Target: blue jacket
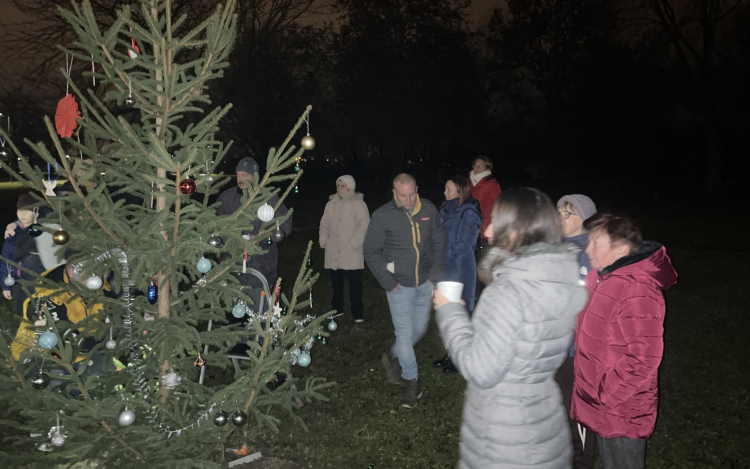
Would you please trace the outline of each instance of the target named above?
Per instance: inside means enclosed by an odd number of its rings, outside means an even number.
[[[471,312],[474,308],[476,288],[476,262],[474,254],[474,249],[478,239],[482,224],[482,219],[479,202],[470,196],[462,205],[458,207],[459,199],[448,200],[441,208],[440,212],[447,238],[447,252],[442,280],[462,282],[464,286],[462,298],[466,303],[467,310]]]
[[[44,270],[41,260],[37,252],[35,240],[28,233],[27,228],[22,227],[20,222],[16,221],[18,226],[15,231],[14,235],[4,240],[2,251],[2,257],[23,265],[24,267],[40,275]],[[10,270],[10,275],[17,280],[20,278],[26,280],[31,280],[36,277],[22,271],[19,277],[19,270],[5,262],[0,262],[0,280],[5,291],[11,290],[11,287],[5,285],[4,281]]]

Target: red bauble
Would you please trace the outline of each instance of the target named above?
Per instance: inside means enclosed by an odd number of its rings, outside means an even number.
[[[197,190],[197,186],[195,181],[191,179],[186,179],[181,181],[179,185],[180,192],[184,195],[190,196],[194,194]]]

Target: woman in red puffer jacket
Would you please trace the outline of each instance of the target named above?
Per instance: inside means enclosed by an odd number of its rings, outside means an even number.
[[[483,225],[480,231],[480,237],[485,232],[491,221],[493,208],[495,203],[501,192],[500,185],[492,174],[493,165],[491,160],[484,156],[478,156],[474,161],[472,165],[472,170],[469,174],[469,177],[472,197],[479,202]]]
[[[658,370],[663,354],[663,328],[665,305],[662,291],[675,283],[678,278],[664,247],[655,242],[643,241],[640,230],[627,217],[599,214],[586,221],[585,227],[590,231],[587,252],[593,269],[586,278],[590,301],[578,317],[575,338],[576,353],[574,360],[575,373],[570,417],[596,434],[605,469],[644,468],[646,441],[654,430],[658,404]],[[579,425],[581,433],[587,430]]]

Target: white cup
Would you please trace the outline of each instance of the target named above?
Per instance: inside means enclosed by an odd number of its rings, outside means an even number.
[[[439,291],[449,302],[458,303],[462,297],[462,293],[464,286],[463,284],[459,282],[449,281],[437,282],[437,287]]]

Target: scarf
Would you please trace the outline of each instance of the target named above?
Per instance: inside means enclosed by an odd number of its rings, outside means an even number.
[[[486,177],[491,175],[491,171],[490,170],[486,170],[478,174],[475,174],[473,170],[469,175],[473,186],[476,186],[480,181]]]

